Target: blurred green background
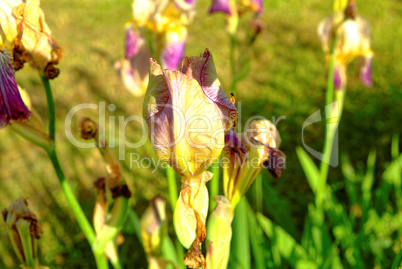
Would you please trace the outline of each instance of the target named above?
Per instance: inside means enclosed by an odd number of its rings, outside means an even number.
[[[304,0],[264,0],[265,10],[262,16],[265,28],[252,49],[253,59],[249,76],[238,84],[236,100],[241,104],[241,126],[251,116],[260,115],[269,119],[285,116],[277,125],[283,141],[280,149],[287,154],[287,164],[280,180],[274,180],[264,170],[264,178],[277,193],[282,203],[287,207],[299,233],[303,230],[308,204],[315,200],[296,155],[295,148],[302,145],[301,126],[308,116],[324,107],[326,87],[324,57],[316,31],[317,24],[332,11],[332,1]],[[56,105],[57,121],[57,151],[64,170],[88,218],[92,220],[92,212],[95,199],[94,181],[105,174],[104,166],[97,149],[81,149],[74,146],[67,140],[64,130],[64,119],[69,110],[78,104],[103,102],[116,105],[116,111],[107,111],[107,116],[126,117],[141,113],[143,100],[132,96],[123,86],[113,67],[114,63],[124,55],[124,23],[131,18],[131,1],[62,0],[58,1],[42,0],[41,4],[54,38],[65,51],[65,56],[59,65],[61,73],[57,79],[51,81]],[[339,152],[348,154],[353,165],[364,170],[367,157],[371,149],[377,150],[377,158],[374,173],[374,187],[380,184],[381,174],[391,161],[391,140],[394,133],[402,133],[402,66],[401,62],[402,8],[400,0],[367,0],[358,2],[358,13],[372,24],[372,48],[375,54],[373,62],[373,87],[365,88],[358,79],[358,71],[353,64],[348,67],[348,84],[344,110],[339,130]],[[32,210],[38,217],[44,233],[39,244],[41,263],[56,268],[95,268],[92,253],[67,204],[52,167],[44,151],[6,129],[0,130],[0,209],[6,208],[14,198],[27,198]],[[207,16],[210,1],[197,1],[197,16],[189,28],[189,35],[185,54],[189,56],[199,55],[206,47],[212,52],[219,78],[228,92],[231,80],[229,61],[229,39],[225,31],[224,15]],[[152,173],[154,167],[140,169],[130,166],[130,152],[156,159],[148,142],[144,148],[127,150],[124,166],[124,176],[133,193],[130,203],[140,217],[151,199],[159,193],[168,199],[168,188],[163,169]],[[17,82],[29,92],[34,106],[46,121],[46,99],[39,77],[35,71],[27,67],[17,72]],[[124,230],[125,242],[120,248],[120,256],[127,269],[146,267],[144,253],[129,224]],[[0,268],[18,268],[17,259],[11,247],[4,222],[0,223]],[[348,211],[351,205],[346,193],[342,172],[340,166],[330,169],[328,183],[334,187],[334,193]],[[307,127],[304,134],[306,143],[317,151],[323,147],[324,124]],[[79,121],[82,116],[98,117],[96,110],[87,110],[77,113],[73,120],[73,133],[79,138]],[[126,137],[131,141],[138,141],[142,131],[140,124],[130,123],[126,129]],[[250,204],[254,206],[253,187],[249,190]],[[264,206],[263,213],[269,217],[273,214]],[[243,18],[242,27],[248,27],[249,19]],[[264,199],[270,199],[269,192],[264,189]],[[169,228],[173,236],[173,228]]]

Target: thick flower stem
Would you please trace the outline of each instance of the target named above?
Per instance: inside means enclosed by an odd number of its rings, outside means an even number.
[[[215,208],[216,204],[215,200],[214,202],[214,197],[218,195],[219,195],[219,190],[220,170],[220,162],[218,158],[212,166],[211,171],[213,174],[213,176],[210,182],[209,190],[210,196],[210,211],[211,211]]]
[[[173,211],[174,211],[177,199],[177,187],[176,183],[175,170],[170,166],[169,165],[166,169],[166,175],[168,182],[169,189],[169,193],[172,210]],[[184,253],[184,252],[183,248],[179,242],[178,238],[176,237],[176,252],[179,261],[183,261]],[[185,269],[184,263],[180,262],[179,263],[179,268],[181,269]]]
[[[169,193],[172,210],[174,211],[175,206],[177,198],[177,187],[176,183],[175,170],[170,166],[169,165],[166,169],[166,176],[168,181]]]
[[[95,233],[84,213],[82,209],[72,191],[71,188],[66,179],[59,162],[58,159],[55,148],[55,109],[54,102],[50,85],[48,80],[42,74],[41,77],[46,93],[48,108],[49,130],[49,136],[52,141],[50,145],[46,148],[44,148],[48,154],[56,173],[60,183],[63,192],[66,198],[68,203],[74,214],[79,225],[90,245],[92,245],[95,239]],[[99,253],[92,253],[94,254],[97,266],[98,269],[104,269],[108,268],[108,264],[103,251]]]

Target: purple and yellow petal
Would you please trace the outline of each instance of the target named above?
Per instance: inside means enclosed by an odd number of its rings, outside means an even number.
[[[148,89],[144,102],[144,115],[147,121],[150,133],[151,142],[158,158],[169,163],[181,176],[190,177],[196,176],[210,166],[215,159],[219,156],[223,147],[224,133],[221,120],[217,109],[208,99],[204,94],[198,82],[188,77],[179,71],[163,70],[154,60],[150,60],[150,77]]]
[[[236,108],[224,92],[220,82],[217,75],[212,56],[212,55],[207,48],[204,53],[199,57],[186,57],[183,61],[181,71],[190,77],[198,81],[201,86],[204,93],[214,104],[218,106],[221,116],[223,120],[225,131],[226,132],[232,127],[237,116],[237,110]]]
[[[166,32],[165,41],[166,39],[166,44],[161,54],[161,60],[163,68],[171,70],[176,70],[178,67],[184,55],[185,48],[187,36],[187,28],[179,26],[173,28]]]

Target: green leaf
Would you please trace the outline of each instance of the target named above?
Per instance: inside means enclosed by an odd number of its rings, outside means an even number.
[[[398,158],[399,154],[399,134],[394,134],[392,139],[391,152],[391,153],[393,160],[397,158]]]
[[[310,157],[301,147],[297,147],[296,150],[297,155],[300,163],[310,186],[313,192],[315,193],[318,185],[319,173],[319,171],[317,167],[313,161]]]
[[[264,256],[264,252],[267,251],[264,246],[263,237],[263,233],[260,226],[258,225],[255,213],[254,212],[248,203],[246,199],[246,210],[248,214],[247,216],[249,231],[250,241],[252,249],[253,256],[255,264],[256,265],[252,268],[260,269],[264,269],[266,268]]]
[[[261,214],[262,213],[257,212],[256,216],[264,232],[272,242],[274,248],[276,248],[282,257],[284,257],[294,268],[300,262],[300,266],[307,263],[305,262],[309,260],[309,258],[304,248],[297,243],[295,239],[284,230],[280,227],[272,223],[272,221]],[[319,268],[312,260],[310,268]]]
[[[264,199],[264,203],[269,211],[272,215],[274,220],[284,229],[295,238],[299,239],[300,235],[297,230],[295,226],[288,207],[286,203],[282,200],[280,198],[276,192],[269,184],[268,180],[264,174],[263,176],[263,180],[264,194],[270,199]]]
[[[166,235],[163,240],[162,251],[163,258],[167,260],[172,262],[175,266],[178,266],[178,261],[176,253],[176,250],[172,241],[168,235]]]
[[[346,190],[350,199],[351,204],[354,205],[358,203],[358,193],[356,184],[357,182],[356,174],[348,156],[349,155],[343,154],[341,158],[342,160],[341,164],[342,172],[345,178],[345,184]]]
[[[367,213],[371,203],[372,203],[371,198],[372,188],[374,180],[374,170],[376,158],[376,151],[372,149],[369,154],[367,162],[367,171],[365,177],[363,178],[362,185],[362,208],[363,218],[367,217],[366,214]]]
[[[240,269],[250,269],[250,245],[248,227],[247,214],[246,199],[247,198],[243,197],[238,204],[235,210],[234,220],[232,224],[233,234],[231,246],[231,253],[230,257],[229,268]]]

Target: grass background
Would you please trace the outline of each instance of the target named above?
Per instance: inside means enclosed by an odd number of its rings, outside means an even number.
[[[302,229],[307,210],[307,205],[313,201],[313,196],[302,171],[295,153],[296,146],[301,145],[301,127],[306,118],[317,110],[325,107],[325,78],[324,57],[316,32],[317,25],[332,10],[332,1],[304,0],[264,0],[265,10],[262,18],[266,27],[252,49],[253,58],[250,75],[238,85],[236,98],[241,104],[241,126],[250,116],[259,115],[268,118],[286,116],[278,125],[283,141],[281,148],[287,155],[287,166],[279,180],[271,179],[269,183],[279,194],[282,200],[288,204],[297,227]],[[64,119],[69,110],[78,104],[104,102],[116,105],[116,111],[107,111],[107,116],[126,117],[142,113],[142,98],[134,98],[124,88],[113,68],[114,62],[123,56],[124,40],[124,23],[131,18],[131,2],[127,0],[122,1],[66,0],[54,1],[42,0],[41,4],[55,39],[65,50],[65,56],[59,66],[62,74],[51,83],[55,99],[57,118],[57,149],[62,166],[88,218],[91,219],[95,193],[92,183],[99,177],[106,174],[103,163],[96,149],[80,149],[69,143],[64,132]],[[401,133],[402,99],[401,61],[402,7],[399,0],[367,0],[358,2],[358,13],[372,24],[372,46],[375,56],[373,63],[373,87],[365,88],[358,80],[353,63],[348,69],[348,86],[343,116],[339,131],[339,151],[347,154],[356,166],[363,166],[370,149],[377,149],[376,173],[379,174],[391,159],[390,146],[393,133]],[[37,214],[44,233],[39,245],[41,263],[56,268],[94,268],[94,262],[88,245],[67,205],[52,167],[44,151],[32,145],[5,128],[0,133],[0,209],[6,208],[15,198],[27,198],[31,208]],[[231,79],[229,61],[229,39],[224,30],[225,24],[224,15],[207,16],[210,1],[197,1],[197,17],[190,26],[186,55],[199,55],[206,47],[212,52],[219,77],[225,89],[229,89]],[[167,181],[162,170],[130,168],[129,153],[136,153],[156,159],[148,142],[142,149],[127,149],[123,175],[134,193],[130,203],[140,216],[152,197],[160,193],[168,199]],[[17,73],[17,82],[29,92],[35,109],[42,115],[46,124],[46,101],[43,89],[36,71],[27,67]],[[147,266],[143,252],[136,238],[128,228],[124,231],[125,242],[120,248],[121,257],[127,268],[139,268]],[[5,223],[0,225],[0,268],[16,268],[18,264],[7,235]],[[318,124],[305,129],[305,142],[311,147],[319,151],[322,147],[325,126]],[[344,188],[340,167],[330,169],[329,184],[338,184],[337,196],[349,207]],[[142,131],[140,124],[130,123],[126,129],[126,136],[132,141],[139,140]],[[86,110],[76,114],[73,120],[73,131],[78,138],[78,123],[81,116],[99,117],[96,111]],[[242,27],[248,27],[248,18],[244,17]],[[269,217],[271,212],[263,211]]]

